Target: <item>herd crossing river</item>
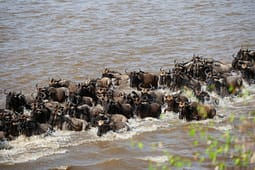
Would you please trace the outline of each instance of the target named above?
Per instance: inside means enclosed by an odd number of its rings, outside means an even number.
[[[253,169],[255,148],[254,137],[254,106],[255,96],[254,73],[255,23],[254,3],[250,1],[227,1],[221,0],[216,2],[196,0],[192,2],[180,1],[125,1],[118,0],[69,2],[64,0],[48,1],[11,1],[0,1],[0,69],[1,85],[0,83],[1,132],[0,169],[146,169],[163,165],[178,167],[178,159],[183,160],[185,169],[209,169],[220,168],[220,162],[224,161],[228,168],[241,168],[237,165],[242,159],[235,155],[239,150],[234,146],[241,145],[249,158],[247,169]],[[228,153],[219,154],[212,162],[213,155],[209,150],[214,146],[224,146],[224,139],[230,134],[231,147]],[[199,133],[201,129],[212,137],[204,142]],[[99,109],[98,118],[91,117],[91,111]],[[87,95],[87,87],[94,88],[94,94]],[[168,164],[170,157],[174,164]],[[90,113],[89,116],[80,113]],[[6,100],[8,95],[10,100]]]

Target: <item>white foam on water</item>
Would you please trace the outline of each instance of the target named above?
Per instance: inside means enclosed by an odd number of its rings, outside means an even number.
[[[0,155],[0,163],[11,164],[25,162],[38,159],[39,158],[46,156],[56,154],[65,153],[68,151],[64,147],[69,145],[71,141],[70,134],[70,132],[63,132],[57,131],[52,135],[54,136],[48,136],[44,137],[43,135],[39,136],[34,136],[30,137],[20,136],[16,139],[12,141],[9,142],[9,144],[12,148],[11,149],[7,149],[1,150]]]
[[[150,161],[158,163],[164,163],[168,161],[168,157],[166,155],[162,155],[160,156],[152,156],[138,157],[137,159],[146,161]]]
[[[232,129],[234,129],[232,128],[234,127],[229,124],[228,124],[224,126],[214,126],[214,128],[220,131],[228,131]]]
[[[77,146],[86,143],[101,141],[109,141],[130,139],[134,136],[147,132],[157,131],[159,129],[164,129],[168,128],[173,124],[178,124],[197,123],[205,125],[220,131],[228,131],[234,128],[229,124],[217,126],[214,125],[226,120],[230,114],[228,114],[230,108],[235,106],[235,102],[242,102],[252,100],[254,99],[255,93],[254,86],[250,86],[246,89],[249,93],[245,92],[247,98],[241,97],[233,97],[221,98],[214,93],[211,93],[212,96],[219,99],[219,104],[216,108],[218,116],[213,119],[209,119],[200,121],[187,122],[183,120],[179,120],[177,113],[172,112],[168,112],[162,113],[159,119],[153,118],[147,118],[143,119],[135,118],[129,119],[128,122],[129,130],[125,129],[117,132],[113,132],[111,131],[105,134],[101,137],[97,137],[97,128],[92,128],[86,131],[79,132],[67,131],[62,131],[56,130],[52,135],[46,136],[42,135],[29,137],[20,136],[16,139],[7,143],[12,149],[5,149],[1,150],[0,155],[0,163],[8,164],[12,164],[30,161],[38,159],[47,156],[55,154],[62,154],[68,152],[68,147],[73,146]],[[150,160],[156,162],[164,162],[167,158],[166,156],[162,156],[150,157],[142,157],[141,159]],[[193,100],[195,100],[193,94],[189,92],[184,92]],[[158,90],[165,94],[170,93],[170,90]],[[163,111],[165,106],[163,106],[161,111]]]

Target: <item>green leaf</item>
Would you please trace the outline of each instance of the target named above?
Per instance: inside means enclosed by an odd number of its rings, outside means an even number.
[[[217,153],[218,152],[213,152],[213,151],[209,153],[209,157],[212,161],[213,165],[214,164],[216,163]]]
[[[234,114],[232,113],[229,118],[230,123],[233,123],[235,118]]]
[[[193,143],[194,146],[198,146],[199,143],[196,139]]]
[[[234,86],[230,85],[228,88],[228,92],[231,93],[234,91]]]
[[[239,158],[238,158],[236,159],[235,160],[235,165],[240,165],[240,161],[241,162]]]
[[[205,139],[205,132],[204,131],[200,131],[200,137],[203,139]]]
[[[222,146],[220,146],[217,150],[218,155],[219,154],[223,153],[224,150]]]
[[[192,137],[194,137],[196,133],[195,129],[193,127],[191,130],[190,128],[189,135]]]
[[[144,146],[142,142],[139,142],[137,145],[139,149],[143,149]]]
[[[177,163],[176,161],[176,167],[178,168],[182,168],[184,165],[182,161],[178,161]]]
[[[228,153],[229,149],[229,145],[227,143],[224,148],[224,153]]]
[[[201,156],[199,162],[202,162],[200,163],[204,162],[205,158],[206,157]]]
[[[156,170],[156,168],[151,164],[150,163],[148,169],[151,170]]]
[[[219,170],[224,170],[225,168],[225,163],[223,162],[222,161],[219,165]]]

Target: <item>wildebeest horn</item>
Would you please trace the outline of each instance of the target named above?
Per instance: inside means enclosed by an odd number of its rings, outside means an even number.
[[[19,122],[12,122],[12,125],[19,125]]]
[[[84,85],[87,86],[89,85],[90,81],[90,79],[88,79],[84,81]]]
[[[210,73],[209,69],[206,69],[204,72],[207,78],[208,76],[209,78],[209,73]]]
[[[103,72],[104,73],[109,73],[110,71],[110,69],[106,68],[105,68]]]
[[[38,96],[42,99],[45,99],[46,98],[46,94],[43,92],[38,93],[41,94]]]
[[[141,82],[138,86],[138,89],[142,90],[141,91],[145,89],[145,88],[142,87],[142,83]]]
[[[4,94],[7,95],[8,94],[7,89],[4,89]]]
[[[31,93],[31,96],[33,100],[35,99],[34,94],[35,93]]]
[[[245,63],[241,64],[242,69],[245,69],[249,66]]]
[[[59,110],[57,110],[57,115],[60,116],[62,115],[62,112]]]
[[[100,94],[104,92],[104,89],[102,88],[98,88],[98,93],[100,93]]]
[[[39,90],[38,83],[36,85],[36,89]]]

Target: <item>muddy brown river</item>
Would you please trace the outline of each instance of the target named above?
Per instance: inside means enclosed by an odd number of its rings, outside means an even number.
[[[186,1],[140,0],[135,1],[129,0],[92,0],[79,0],[71,2],[64,0],[46,0],[42,1],[34,0],[1,0],[0,5],[0,102],[1,108],[5,107],[5,97],[4,90],[10,90],[21,91],[26,94],[36,91],[36,84],[46,84],[50,78],[61,78],[79,82],[92,78],[100,77],[103,70],[107,67],[120,72],[141,70],[158,73],[160,68],[172,68],[175,60],[180,62],[191,59],[194,54],[230,63],[233,55],[241,48],[255,49],[255,4],[253,0],[235,0],[229,1],[219,0],[215,1],[203,0]],[[206,141],[194,146],[194,141],[200,138],[190,136],[190,125],[197,125],[214,138],[221,140],[221,136],[227,132],[235,136],[251,151],[255,153],[255,137],[254,122],[255,98],[255,85],[245,84],[244,97],[229,97],[222,99],[216,109],[221,116],[214,119],[197,122],[187,122],[179,120],[176,114],[168,112],[159,119],[130,120],[131,131],[115,133],[111,131],[102,137],[96,137],[96,129],[91,129],[83,132],[57,131],[51,136],[35,136],[28,138],[21,136],[9,143],[13,148],[8,150],[0,150],[0,169],[67,169],[131,169],[147,169],[151,166],[165,164],[168,160],[167,153],[191,161],[190,165],[185,165],[182,169],[214,169],[215,166],[205,153],[211,141]],[[227,154],[222,154],[219,160],[224,160],[229,167],[234,167],[233,158]],[[203,161],[196,160],[197,151],[206,157]],[[246,169],[254,169],[254,163]],[[233,114],[235,118],[231,120]]]

